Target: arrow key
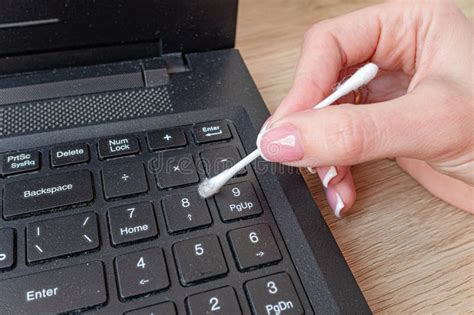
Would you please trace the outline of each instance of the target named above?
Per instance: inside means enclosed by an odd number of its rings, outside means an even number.
[[[210,225],[212,221],[206,201],[199,197],[197,193],[183,193],[183,194],[167,196],[162,201],[163,210],[169,233],[175,233],[187,230],[203,227]]]
[[[134,296],[138,296],[165,289],[169,287],[169,279],[166,265],[162,249],[158,248],[152,248],[119,256],[115,260],[115,266],[120,298],[125,299]]]
[[[261,224],[253,226],[233,230],[228,233],[228,237],[237,262],[237,265],[240,271],[261,267],[260,266],[280,261],[282,257],[272,232],[269,226],[265,224]]]

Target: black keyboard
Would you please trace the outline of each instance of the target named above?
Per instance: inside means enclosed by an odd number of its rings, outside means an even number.
[[[118,135],[1,154],[2,216],[0,220],[0,314],[32,313],[36,314],[84,311],[117,314],[308,314],[312,312],[300,281],[253,170],[250,166],[236,176],[215,197],[205,200],[197,195],[197,184],[206,176],[212,176],[234,164],[244,153],[235,128],[230,121],[217,121],[148,132]]]

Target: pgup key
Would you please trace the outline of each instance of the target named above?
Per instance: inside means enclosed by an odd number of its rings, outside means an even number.
[[[254,203],[245,201],[246,202],[234,203],[230,204],[229,207],[232,212],[237,211],[237,212],[241,212],[245,210],[249,210],[249,211],[254,207]]]
[[[254,188],[250,182],[244,182],[240,183],[224,186],[222,189],[215,197],[216,202],[221,216],[224,222],[245,218],[258,215],[262,212],[262,209]]]
[[[29,263],[82,252],[92,250],[99,247],[99,234],[96,215],[92,212],[80,214],[67,216],[30,223],[27,226],[26,234],[27,250],[27,260]]]

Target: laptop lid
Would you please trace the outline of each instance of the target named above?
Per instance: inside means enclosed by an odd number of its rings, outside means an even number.
[[[61,66],[61,58],[53,58],[60,53],[76,51],[75,56],[81,56],[84,64],[91,64],[100,54],[100,62],[124,60],[131,56],[135,59],[158,54],[200,52],[234,47],[237,11],[237,0],[100,0],[0,0],[0,74],[7,72],[34,70],[47,67]],[[42,58],[35,58],[35,62],[31,62],[31,55],[42,55]],[[86,54],[89,49],[93,49],[93,53]],[[77,54],[77,50],[86,52]]]

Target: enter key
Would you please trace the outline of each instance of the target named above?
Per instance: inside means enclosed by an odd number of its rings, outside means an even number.
[[[60,313],[84,309],[102,304],[107,301],[107,295],[105,285],[103,266],[101,262],[95,261],[84,264],[42,272],[11,279],[0,281],[0,303],[2,314],[43,314]]]

